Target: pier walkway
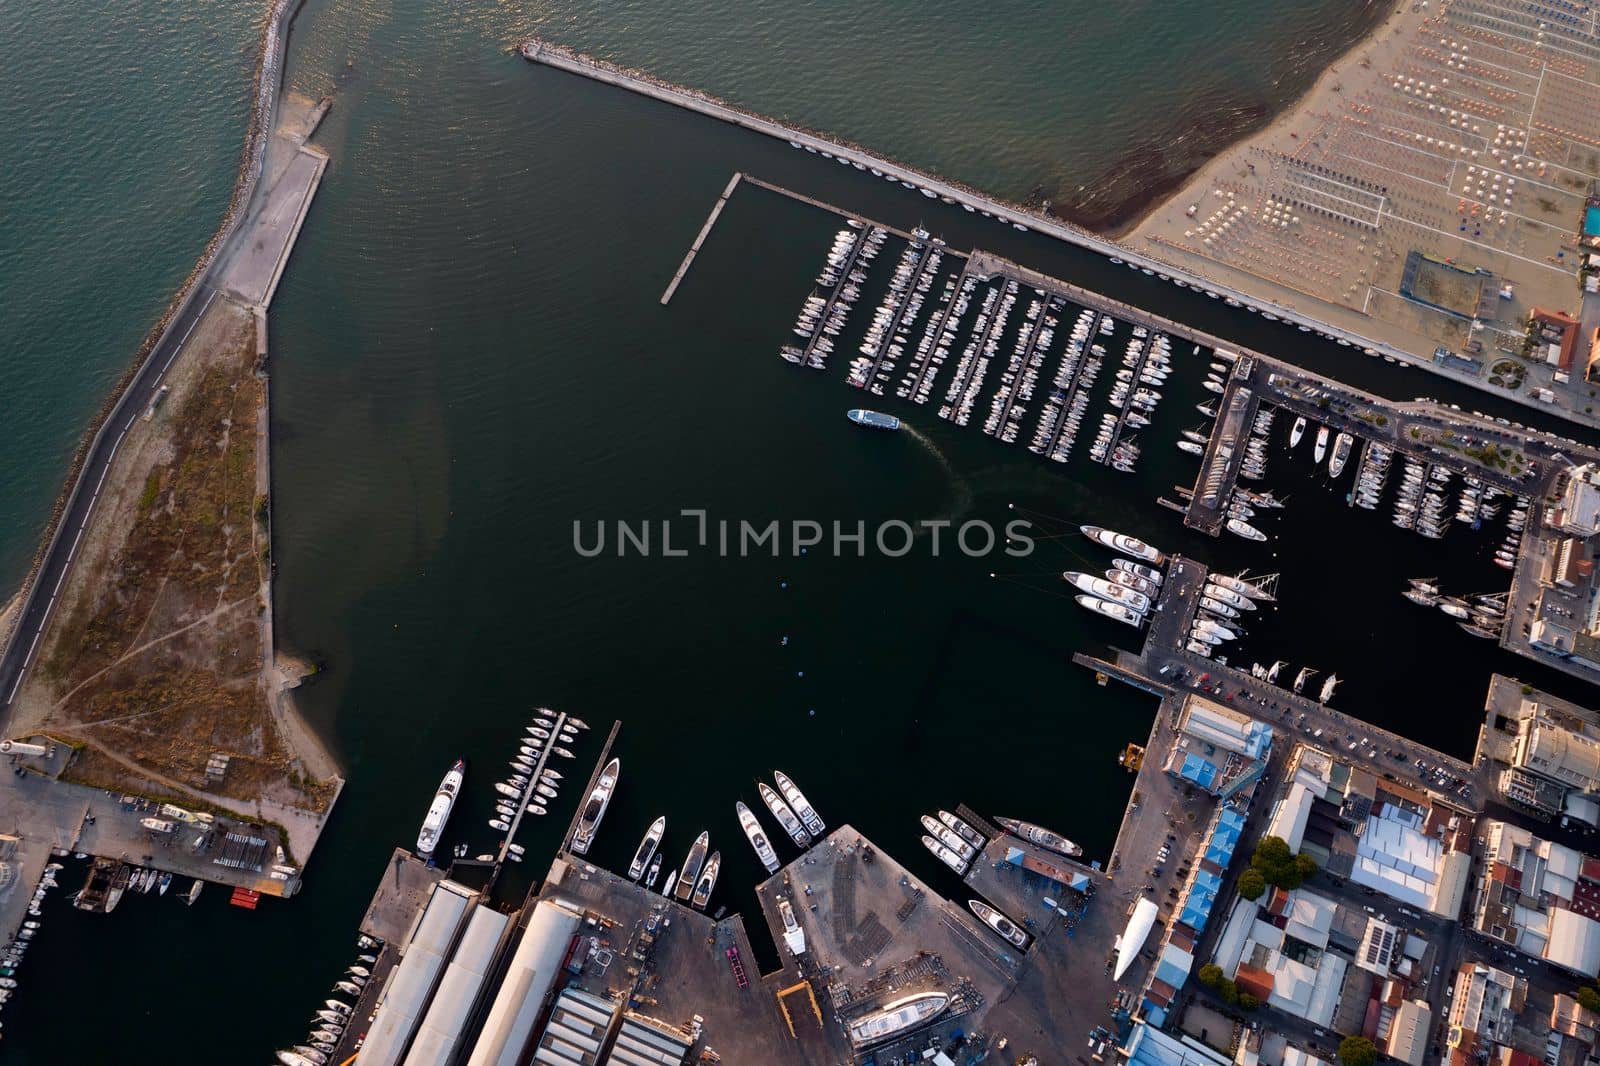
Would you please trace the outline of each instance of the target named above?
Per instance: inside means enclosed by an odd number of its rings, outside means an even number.
[[[1248,439],[1258,406],[1259,396],[1248,384],[1248,368],[1242,365],[1246,357],[1242,356],[1230,373],[1218,401],[1218,415],[1198,472],[1185,518],[1185,526],[1219,537],[1227,517],[1227,503],[1236,486]]]
[[[659,301],[663,306],[667,305],[690,269],[696,256],[707,238],[725,206],[737,187],[742,177],[739,172],[735,172],[721,195],[711,210],[705,222]]]

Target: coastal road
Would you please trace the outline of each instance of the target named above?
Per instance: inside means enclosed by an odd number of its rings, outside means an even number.
[[[10,639],[0,659],[0,729],[9,725],[9,713],[29,668],[33,665],[45,630],[50,621],[112,463],[126,435],[138,421],[159,390],[170,367],[220,291],[202,282],[180,309],[124,391],[92,441],[81,470],[73,484],[34,581],[28,589]]]

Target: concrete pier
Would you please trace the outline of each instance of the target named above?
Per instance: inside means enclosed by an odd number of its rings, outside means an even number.
[[[663,294],[660,301],[663,306],[667,305],[688,272],[695,258],[711,231],[726,204],[738,185],[742,176],[739,172],[735,172],[721,195],[711,210],[704,224]]]
[[[1227,517],[1227,503],[1235,487],[1245,452],[1244,445],[1249,436],[1260,398],[1248,384],[1248,374],[1240,374],[1242,357],[1228,377],[1223,392],[1218,399],[1218,416],[1201,463],[1185,518],[1185,525],[1214,536],[1220,535]]]

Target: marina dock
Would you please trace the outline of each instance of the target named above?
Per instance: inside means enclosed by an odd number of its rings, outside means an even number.
[[[1218,416],[1204,454],[1185,516],[1185,525],[1214,536],[1220,536],[1227,516],[1226,505],[1234,490],[1245,453],[1244,443],[1249,434],[1259,404],[1259,394],[1249,386],[1248,366],[1242,356],[1228,376],[1218,404]]]
[[[726,204],[731,197],[743,176],[735,171],[721,195],[712,208],[705,222],[659,301],[663,306],[667,305],[690,269],[696,256],[707,238]]]

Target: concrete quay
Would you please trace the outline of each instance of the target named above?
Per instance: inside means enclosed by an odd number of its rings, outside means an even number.
[[[1427,354],[1413,352],[1382,339],[1313,316],[1255,292],[1229,286],[1132,247],[1054,218],[986,195],[958,182],[944,179],[838,139],[759,115],[703,92],[663,81],[646,73],[610,63],[535,37],[524,41],[518,52],[528,61],[594,80],[750,130],[896,178],[952,203],[971,207],[1017,228],[1049,236],[1103,256],[1116,263],[1217,299],[1229,300],[1248,311],[1280,320],[1356,349],[1395,360],[1545,412],[1559,414],[1581,425],[1600,426],[1600,418],[1576,408],[1552,407],[1522,393],[1493,389],[1479,378],[1440,365]]]

